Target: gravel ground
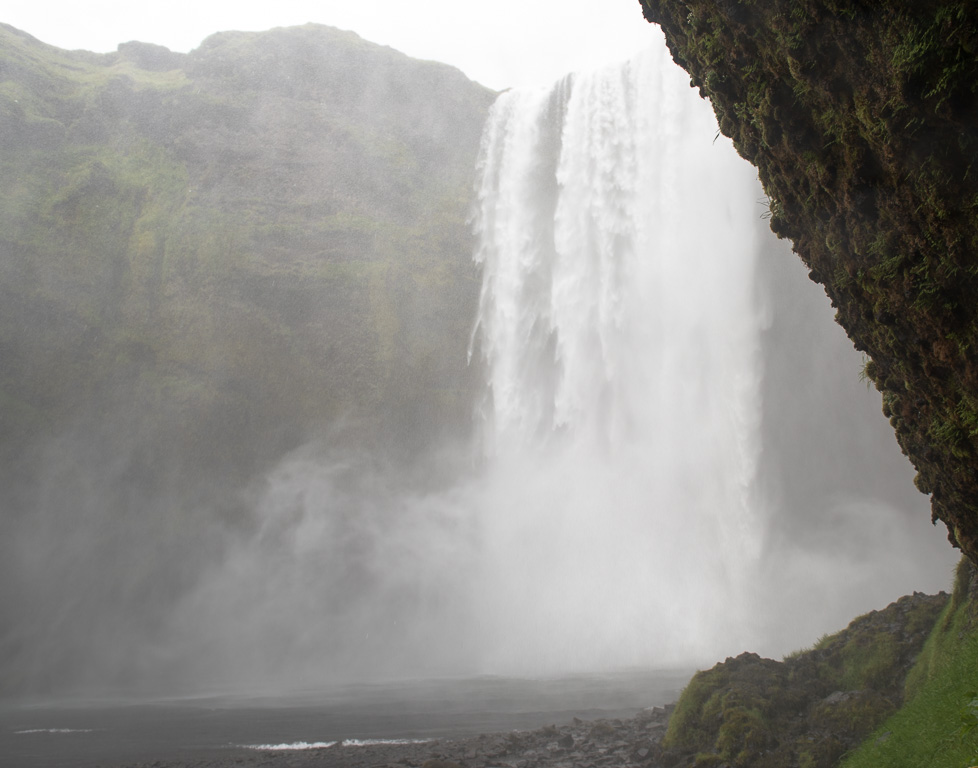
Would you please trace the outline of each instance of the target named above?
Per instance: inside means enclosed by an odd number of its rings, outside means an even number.
[[[362,745],[338,743],[317,748],[295,749],[229,749],[179,760],[132,763],[125,764],[125,768],[596,768],[604,766],[619,768],[657,768],[661,754],[660,744],[672,706],[644,709],[633,718],[586,721],[575,718],[571,724],[549,726],[531,731],[519,731],[408,743],[385,743]]]

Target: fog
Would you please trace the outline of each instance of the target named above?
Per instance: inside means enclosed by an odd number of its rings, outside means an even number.
[[[483,288],[477,313],[470,319],[472,363],[485,379],[473,410],[473,438],[429,447],[407,460],[350,438],[356,427],[337,423],[244,483],[216,476],[190,482],[157,446],[164,437],[140,426],[138,402],[121,383],[105,406],[60,426],[14,463],[0,538],[0,659],[5,691],[23,693],[195,693],[218,690],[273,691],[347,682],[476,675],[554,676],[600,670],[706,665],[743,649],[782,655],[909,591],[945,588],[954,559],[879,409],[879,396],[858,379],[861,361],[832,319],[831,307],[786,246],[767,232],[762,193],[752,170],[717,133],[713,116],[658,47],[627,63],[500,97],[486,125],[473,221]]]

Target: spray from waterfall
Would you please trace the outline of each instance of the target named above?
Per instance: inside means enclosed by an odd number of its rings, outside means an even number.
[[[751,502],[759,442],[760,396],[759,333],[765,317],[755,297],[755,176],[726,146],[714,145],[715,122],[708,104],[683,97],[659,52],[650,52],[624,65],[566,78],[550,89],[504,93],[495,104],[485,129],[476,228],[483,283],[475,340],[488,368],[483,412],[490,506],[481,520],[489,562],[507,566],[486,576],[492,611],[514,620],[494,623],[488,651],[500,664],[521,667],[650,663],[684,659],[714,651],[718,634],[734,642],[745,641],[746,591],[763,538],[763,520]],[[534,636],[565,646],[559,654]]]
[[[908,499],[924,507],[872,396],[857,382],[858,358],[833,322],[828,308],[763,222],[755,173],[718,134],[709,104],[697,98],[660,45],[621,66],[566,77],[549,88],[511,91],[500,95],[485,125],[473,221],[483,282],[469,353],[486,375],[477,409],[478,461],[465,451],[434,455],[406,475],[378,463],[313,446],[284,459],[251,499],[256,523],[173,612],[166,648],[178,669],[278,685],[469,674],[557,675],[625,668],[702,665],[748,649],[777,655],[809,643],[853,616],[925,584],[926,559],[915,571],[909,552],[923,546],[896,510]],[[859,451],[838,450],[838,435],[850,425],[859,425]],[[426,482],[423,466],[435,466],[446,482]],[[807,366],[818,370],[813,378],[796,375]]]
[[[326,684],[481,674],[541,676],[641,667],[708,665],[745,649],[779,656],[908,591],[946,587],[954,558],[940,531],[929,529],[926,505],[879,409],[879,398],[858,382],[859,360],[794,256],[766,230],[755,172],[718,133],[709,104],[697,98],[661,43],[624,65],[566,77],[551,87],[502,93],[485,124],[473,221],[483,282],[469,352],[486,378],[476,407],[477,447],[443,446],[402,466],[374,454],[352,452],[340,432],[294,451],[236,498],[234,519],[201,512],[196,530],[171,529],[162,504],[145,503],[123,526],[109,517],[98,477],[77,446],[51,447],[43,511],[28,524],[6,523],[8,571],[33,586],[32,599],[12,611],[17,663],[4,670],[19,689],[115,686],[154,691],[291,689]],[[192,559],[192,568],[174,568],[173,551]]]

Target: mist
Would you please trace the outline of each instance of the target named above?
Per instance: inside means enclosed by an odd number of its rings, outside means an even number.
[[[99,403],[37,436],[10,466],[0,541],[0,668],[4,691],[29,694],[187,694],[208,691],[280,691],[343,683],[483,675],[554,676],[629,668],[686,668],[750,649],[779,657],[912,590],[936,591],[948,585],[955,554],[929,522],[928,506],[880,411],[879,396],[858,379],[862,360],[833,321],[831,307],[790,250],[767,230],[763,191],[664,50],[656,48],[620,66],[569,76],[550,87],[506,92],[495,102],[484,131],[471,219],[482,294],[462,323],[474,378],[470,429],[438,429],[439,413],[386,402],[381,426],[362,430],[356,418],[269,437],[273,457],[247,478],[220,467],[193,473],[179,459],[182,433],[160,434],[156,420],[142,421],[146,391],[120,380]],[[439,437],[393,450],[406,423]]]

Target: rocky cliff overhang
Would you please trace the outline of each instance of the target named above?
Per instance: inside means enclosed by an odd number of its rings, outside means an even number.
[[[851,341],[870,358],[864,371],[882,393],[883,409],[894,428],[900,445],[916,468],[918,489],[931,496],[933,517],[947,524],[950,540],[978,564],[978,167],[978,5],[962,2],[907,0],[885,4],[826,0],[640,0],[646,19],[661,26],[673,57],[714,107],[721,131],[732,139],[739,153],[756,166],[769,199],[771,228],[779,237],[790,238],[814,280],[824,286]]]

